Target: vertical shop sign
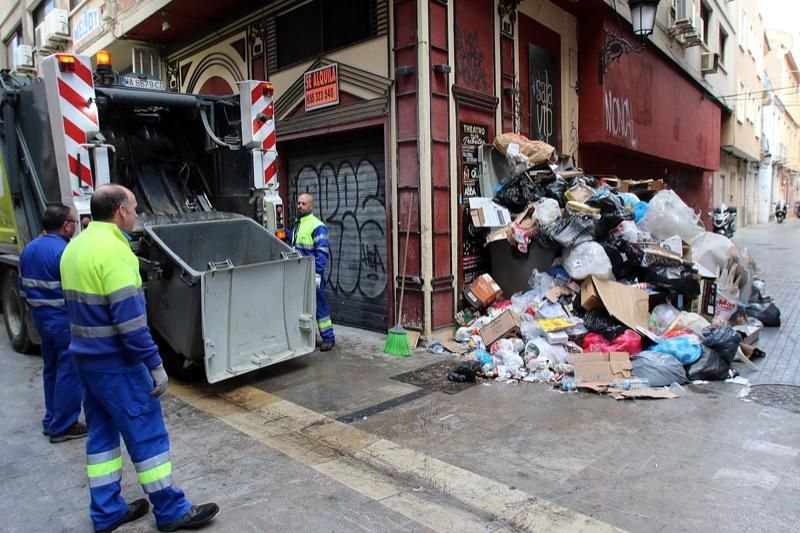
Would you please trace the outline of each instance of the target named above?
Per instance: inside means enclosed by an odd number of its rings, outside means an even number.
[[[487,259],[484,247],[484,232],[473,224],[468,208],[469,198],[481,196],[479,177],[480,171],[478,164],[478,151],[482,145],[488,143],[488,127],[483,125],[468,123],[460,123],[461,142],[462,210],[462,261],[464,284],[469,283],[476,277],[486,271],[487,265]]]
[[[531,131],[531,139],[544,141],[552,146],[557,146],[558,118],[557,70],[555,56],[546,50],[533,44],[529,44],[529,76]]]

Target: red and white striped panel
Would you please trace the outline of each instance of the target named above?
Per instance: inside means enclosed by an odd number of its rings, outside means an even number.
[[[243,145],[254,150],[253,160],[254,168],[254,185],[256,189],[269,188],[277,188],[276,135],[275,131],[273,98],[265,94],[265,83],[258,81],[243,81],[241,85],[240,98],[241,102],[243,137]]]
[[[82,188],[86,192],[92,192],[94,186],[90,166],[88,150],[79,146],[85,143],[99,131],[99,123],[96,105],[91,64],[88,57],[75,55],[74,72],[62,72],[59,68],[55,68],[58,90],[59,107],[62,118],[68,167],[73,196],[77,196]]]

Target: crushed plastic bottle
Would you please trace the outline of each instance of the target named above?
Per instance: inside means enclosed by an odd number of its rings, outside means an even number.
[[[622,388],[625,390],[632,390],[645,389],[650,388],[650,384],[648,379],[644,378],[631,378],[625,379],[622,383]]]
[[[561,380],[559,388],[563,391],[568,392],[573,391],[577,391],[580,383],[579,379],[566,377]]]

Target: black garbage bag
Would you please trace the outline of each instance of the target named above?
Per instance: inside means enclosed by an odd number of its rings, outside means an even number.
[[[632,373],[634,377],[647,379],[651,387],[656,387],[669,386],[673,381],[683,385],[688,381],[684,367],[673,355],[650,351],[642,351],[635,357],[631,357]]]
[[[589,310],[583,315],[584,327],[591,332],[600,334],[610,342],[614,339],[623,334],[628,328],[603,310]]]
[[[532,242],[536,244],[539,247],[545,250],[555,250],[560,248],[561,246],[558,242],[553,239],[544,231],[539,231],[537,236],[532,239]]]
[[[592,215],[567,213],[545,228],[544,231],[550,238],[564,247],[573,247],[586,242],[594,240],[594,230],[597,219]]]
[[[508,208],[511,212],[518,213],[523,211],[529,203],[537,201],[544,196],[544,191],[539,184],[530,178],[526,172],[507,180],[495,196],[494,200],[501,205]]]
[[[463,362],[449,373],[448,378],[450,381],[459,382],[474,382],[481,367],[479,362],[474,360]]]
[[[542,180],[538,183],[544,192],[543,196],[547,198],[551,198],[557,201],[562,209],[566,206],[567,200],[565,194],[569,186],[566,180],[557,175],[553,177]]]
[[[610,260],[612,265],[613,274],[617,280],[636,277],[640,269],[640,253],[631,243],[623,239],[615,237],[610,237],[598,242],[603,248]]]
[[[698,280],[694,278],[693,271],[687,266],[665,266],[651,265],[641,269],[641,279],[653,285],[681,294],[690,299],[696,297],[700,294],[700,288]]]
[[[751,292],[749,298],[749,303],[756,303],[758,304],[765,303],[766,295],[764,294],[765,290],[765,283],[762,279],[758,278],[754,278],[751,285]]]
[[[780,319],[780,309],[773,303],[764,304],[756,303],[751,303],[746,306],[746,312],[747,316],[758,319],[767,327],[779,327],[781,322]]]
[[[595,236],[598,240],[604,238],[611,230],[615,228],[622,222],[628,220],[633,220],[634,216],[632,212],[628,210],[620,196],[610,191],[599,191],[587,201],[587,205],[600,209],[600,219],[596,225]]]
[[[730,363],[733,362],[742,338],[740,334],[730,326],[725,325],[718,327],[708,327],[703,330],[703,337],[702,344],[707,347],[712,349],[721,357]]]
[[[703,352],[701,358],[688,367],[687,378],[692,381],[697,380],[721,380],[726,379],[730,376],[729,371],[731,367],[731,363],[722,357],[715,351],[715,350],[703,345]]]

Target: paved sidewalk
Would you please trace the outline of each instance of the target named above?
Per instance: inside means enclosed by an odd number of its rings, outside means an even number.
[[[800,220],[791,217],[783,224],[772,223],[752,226],[738,230],[733,239],[740,247],[747,247],[753,255],[765,281],[767,295],[772,296],[781,313],[781,328],[765,328],[756,344],[767,354],[765,359],[756,362],[760,368],[759,372],[742,372],[754,383],[779,383],[800,385],[800,347],[798,347],[798,334],[800,334]]]

